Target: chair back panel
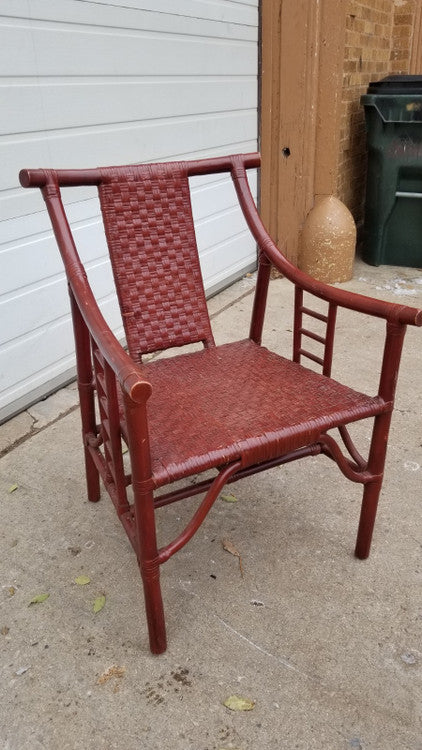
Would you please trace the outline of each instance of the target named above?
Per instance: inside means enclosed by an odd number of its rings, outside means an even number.
[[[113,272],[130,354],[138,363],[144,354],[175,346],[202,341],[206,346],[214,344],[207,308],[194,228],[187,172],[180,163],[104,168],[101,172],[101,181],[98,190]]]

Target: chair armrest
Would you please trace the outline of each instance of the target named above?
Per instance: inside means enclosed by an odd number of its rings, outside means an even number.
[[[97,345],[102,355],[114,373],[124,392],[136,403],[146,403],[152,392],[152,385],[144,379],[142,370],[128,354],[115,336],[102,315],[85,274],[81,277],[72,274],[73,278],[68,281],[76,303],[92,338]]]
[[[144,379],[142,371],[127,353],[106,323],[104,319],[105,327],[96,332],[88,316],[84,317],[85,321],[93,339],[95,340],[101,353],[115,374],[124,392],[136,403],[145,403],[151,395],[152,391],[152,387],[150,383]],[[98,311],[102,318],[102,313],[98,310]]]
[[[310,276],[296,267],[280,252],[272,241],[271,256],[267,249],[263,250],[274,266],[299,287],[326,301],[331,302],[341,307],[377,317],[383,318],[388,321],[408,325],[422,326],[422,309],[415,308],[408,306],[381,300],[338,288],[319,281]],[[283,261],[280,262],[280,255]]]
[[[385,319],[391,322],[422,326],[422,310],[404,305],[383,301],[337,288],[319,281],[300,270],[283,254],[275,244],[266,230],[259,215],[251,193],[243,164],[239,158],[232,171],[233,179],[240,204],[249,227],[258,245],[259,249],[279,271],[297,286],[321,299],[339,306]]]

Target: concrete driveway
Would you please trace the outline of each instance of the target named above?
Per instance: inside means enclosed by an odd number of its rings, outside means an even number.
[[[422,330],[409,329],[405,345],[384,484],[371,557],[363,563],[353,557],[361,488],[348,482],[325,457],[309,458],[230,485],[237,502],[218,500],[195,538],[162,568],[162,583],[168,630],[168,652],[156,658],[149,653],[141,587],[135,556],[107,496],[98,505],[86,502],[75,388],[69,388],[0,427],[0,437],[4,452],[1,462],[1,578],[0,643],[2,668],[0,718],[2,750],[349,750],[422,750]],[[383,325],[346,312],[339,320],[334,375],[362,390],[375,390]],[[371,267],[357,262],[354,279],[345,288],[422,307],[422,270]],[[218,342],[246,336],[254,278],[244,279],[209,302]],[[264,344],[290,352],[291,326],[291,292],[287,280],[276,279],[272,282]],[[190,516],[197,500],[187,500],[159,511],[159,539],[169,540]],[[248,711],[232,711],[223,704],[233,694],[247,698],[254,707]],[[369,430],[365,424],[356,430],[362,452],[367,449]],[[106,599],[103,610],[93,613],[93,601],[102,594]],[[74,582],[81,574],[90,579],[85,586]],[[48,593],[46,600],[30,604],[32,598]],[[224,549],[224,539],[242,558]]]

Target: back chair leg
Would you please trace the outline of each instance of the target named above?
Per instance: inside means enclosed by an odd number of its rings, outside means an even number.
[[[373,480],[367,483],[364,489],[355,552],[355,556],[361,559],[365,559],[369,556],[378,503],[379,497],[381,491],[389,430],[391,419],[391,412],[387,412],[376,417],[374,425],[368,464],[368,472],[373,476]]]
[[[86,473],[87,493],[89,501],[96,502],[100,499],[100,487],[99,472],[87,444],[88,437],[97,435],[92,363],[91,354],[91,339],[85,322],[82,317],[79,307],[75,300],[74,295],[69,284],[68,288],[70,299],[75,339],[78,390],[80,405],[80,412],[82,427],[82,436],[84,447],[85,469]]]
[[[99,472],[87,447],[85,447],[84,450],[85,464],[86,480],[88,501],[92,502],[98,502],[100,498],[100,481]]]
[[[84,451],[87,493],[89,502],[97,502],[100,498],[100,480],[99,471],[95,463],[90,450],[87,445],[88,435],[95,436],[96,427],[94,399],[93,398],[93,389],[91,383],[78,383],[79,393],[82,428],[82,436],[84,444]]]

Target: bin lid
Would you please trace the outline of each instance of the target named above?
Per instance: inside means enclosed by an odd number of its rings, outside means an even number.
[[[422,95],[422,75],[390,75],[378,81],[370,82],[367,90],[367,94],[387,96],[400,94],[413,96],[418,95]]]
[[[384,123],[395,123],[403,125],[407,124],[413,127],[416,123],[419,129],[422,121],[422,96],[414,93],[412,95],[396,94],[383,94],[370,94],[362,95],[360,100],[361,104],[365,107],[365,111],[375,110]]]

